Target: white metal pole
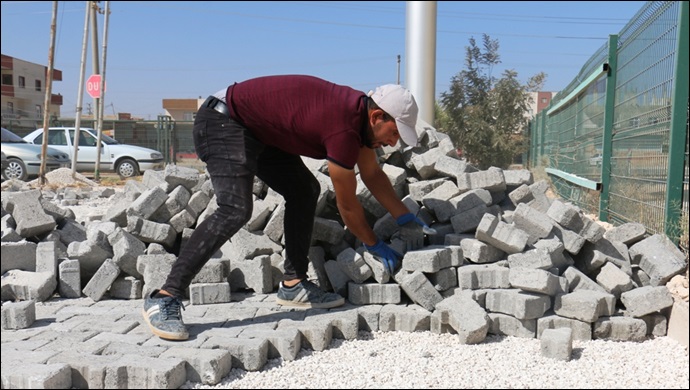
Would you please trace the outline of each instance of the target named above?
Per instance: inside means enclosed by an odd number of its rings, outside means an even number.
[[[406,1],[406,59],[405,85],[413,94],[419,107],[419,118],[432,125],[434,120],[435,96],[436,50],[436,33],[437,1]]]
[[[86,58],[88,38],[88,33],[90,14],[90,1],[85,1],[85,17],[81,56],[79,84],[78,89],[76,111],[75,130],[73,143],[72,164],[72,177],[75,178],[78,152],[78,144],[81,121],[84,87],[84,83],[86,63]]]
[[[50,108],[52,89],[52,80],[54,65],[54,60],[56,25],[58,2],[53,0],[53,7],[50,35],[50,41],[48,57],[48,67],[46,77],[46,86],[44,102],[43,134],[41,154],[41,162],[39,172],[39,185],[45,185],[45,171],[48,142],[48,133]]]
[[[100,98],[98,110],[97,141],[97,149],[95,170],[94,174],[96,182],[100,180],[100,167],[102,144],[101,146],[104,109],[105,82],[106,72],[106,58],[107,48],[108,24],[110,11],[109,10],[109,1],[105,1],[104,32],[103,41],[102,64],[102,68],[101,79],[99,88],[100,94]]]

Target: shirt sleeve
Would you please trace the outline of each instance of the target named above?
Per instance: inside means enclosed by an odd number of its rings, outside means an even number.
[[[358,159],[360,144],[360,139],[358,135],[351,131],[343,131],[332,135],[323,141],[326,149],[327,159],[347,169],[354,169]]]

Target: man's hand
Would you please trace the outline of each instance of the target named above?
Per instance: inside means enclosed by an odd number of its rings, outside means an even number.
[[[398,266],[399,262],[402,257],[402,255],[397,252],[384,243],[381,239],[377,239],[379,240],[372,246],[364,244],[365,248],[370,252],[376,256],[375,258],[382,262],[384,269],[389,275],[393,275]]]
[[[406,247],[406,251],[414,250],[423,247],[424,243],[424,234],[428,234],[433,235],[437,234],[435,229],[431,228],[415,215],[411,213],[407,213],[400,216],[395,220],[400,227],[400,237],[405,243]]]

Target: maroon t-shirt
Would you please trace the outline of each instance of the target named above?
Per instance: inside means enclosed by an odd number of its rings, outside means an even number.
[[[359,149],[363,146],[362,135],[367,116],[364,93],[345,86],[335,84],[312,76],[298,75],[281,75],[255,78],[234,84],[228,89],[226,99],[230,108],[230,116],[250,129],[261,142],[293,154],[319,159],[328,159],[347,169],[353,169],[358,159]]]

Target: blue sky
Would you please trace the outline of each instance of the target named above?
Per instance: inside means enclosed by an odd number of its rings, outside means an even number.
[[[397,82],[397,56],[401,55],[401,83],[405,83],[405,40],[406,2],[238,1],[229,2],[111,1],[107,48],[105,113],[128,112],[135,116],[153,120],[163,112],[161,99],[205,97],[236,81],[269,74],[310,74],[367,92],[379,85]],[[584,64],[606,41],[610,34],[617,34],[646,2],[640,1],[492,1],[474,2],[438,1],[435,96],[448,90],[452,76],[464,69],[465,48],[473,36],[479,44],[484,33],[499,41],[501,62],[492,73],[498,77],[506,69],[515,70],[522,82],[541,71],[547,74],[544,90],[559,91],[570,83]],[[51,1],[1,1],[2,54],[47,66],[53,5]],[[58,6],[54,66],[63,72],[63,80],[52,84],[53,93],[63,94],[62,116],[73,117],[76,109],[86,1],[59,1]],[[98,16],[98,34],[99,62],[102,54],[104,17]],[[92,45],[89,37],[85,78],[92,73]],[[94,101],[85,93],[84,106]]]

